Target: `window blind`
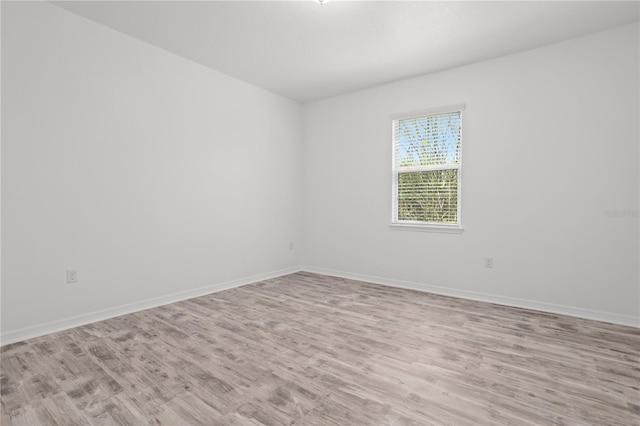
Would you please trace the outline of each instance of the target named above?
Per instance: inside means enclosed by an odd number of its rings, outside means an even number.
[[[406,117],[393,120],[393,156],[394,222],[446,224],[459,224],[459,198],[461,155],[462,116],[461,110],[456,111]]]

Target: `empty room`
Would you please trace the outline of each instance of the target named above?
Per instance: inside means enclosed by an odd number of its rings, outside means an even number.
[[[1,244],[0,425],[44,425],[417,425],[640,425],[640,2],[636,1],[153,1],[1,1]]]

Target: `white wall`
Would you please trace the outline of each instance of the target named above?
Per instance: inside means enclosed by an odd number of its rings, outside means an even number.
[[[299,244],[299,167],[301,128],[300,105],[206,68],[45,3],[2,3],[2,329],[5,336],[23,329],[162,296],[281,270],[298,264],[297,250],[289,250],[289,240]],[[71,268],[79,270],[79,284],[65,284],[65,270]]]
[[[639,32],[636,24],[522,53],[313,103],[304,107],[305,221],[305,263],[315,270],[390,282],[457,295],[504,302],[637,325],[639,313],[639,217],[606,217],[605,209],[638,210],[639,84]],[[463,235],[391,230],[390,114],[466,102],[463,130]],[[494,256],[494,269],[484,269],[483,258]]]
[[[47,324],[62,327],[123,309],[139,307],[142,302],[275,274],[298,266],[446,293],[637,324],[639,313],[638,217],[605,217],[606,209],[638,209],[639,184],[638,25],[630,26],[475,65],[379,87],[307,105],[302,109],[295,103],[203,67],[45,3],[2,3],[2,336],[23,337],[46,330]],[[464,234],[458,235],[390,230],[390,114],[465,101],[463,200]],[[79,269],[79,284],[65,284],[65,269]],[[485,256],[495,257],[494,270],[483,269]]]

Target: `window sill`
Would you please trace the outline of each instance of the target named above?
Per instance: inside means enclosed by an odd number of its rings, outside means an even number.
[[[463,232],[464,228],[460,226],[456,225],[449,226],[447,225],[421,224],[411,223],[390,223],[389,228],[393,230],[414,231],[432,232],[447,233],[459,234]]]

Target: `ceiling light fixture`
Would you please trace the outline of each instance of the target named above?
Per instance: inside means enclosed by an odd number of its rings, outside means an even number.
[[[315,2],[321,5],[322,5],[328,2],[329,1],[331,0],[312,0]]]

